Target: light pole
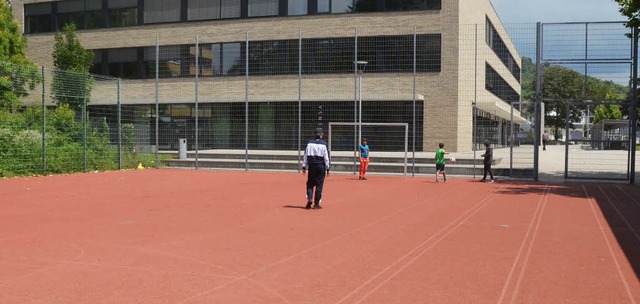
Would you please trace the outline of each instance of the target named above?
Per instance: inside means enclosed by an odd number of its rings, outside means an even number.
[[[362,143],[361,137],[362,139],[361,129],[362,131],[362,124],[361,126],[362,120],[362,76],[366,67],[368,63],[367,61],[357,61],[355,62],[357,69],[358,73],[359,89],[359,99],[358,120],[358,144]]]

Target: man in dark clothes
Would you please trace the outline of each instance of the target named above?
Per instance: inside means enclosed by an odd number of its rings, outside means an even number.
[[[323,134],[322,129],[316,129],[315,134],[315,139],[309,142],[306,147],[302,165],[302,173],[305,174],[308,168],[308,176],[306,184],[306,194],[307,200],[306,209],[310,209],[313,202],[314,204],[314,209],[321,209],[320,203],[322,198],[323,185],[325,177],[325,173],[328,177],[330,166],[329,155],[326,141],[322,140]],[[313,194],[315,186],[315,198]]]
[[[484,159],[484,174],[482,179],[481,182],[486,182],[487,173],[491,174],[490,175],[490,182],[493,183],[494,181],[494,177],[491,168],[493,157],[493,151],[491,147],[490,143],[487,139],[484,142],[486,149],[485,153],[481,155]]]

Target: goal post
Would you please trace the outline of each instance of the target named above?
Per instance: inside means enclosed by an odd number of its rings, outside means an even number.
[[[408,147],[409,127],[409,123],[368,123],[346,122],[328,122],[328,149],[330,154],[332,150],[333,133],[332,133],[334,128],[339,126],[354,127],[354,141],[351,149],[354,153],[353,162],[354,174],[356,174],[357,160],[357,151],[356,147],[360,145],[361,140],[360,136],[361,132],[356,131],[358,130],[362,131],[362,127],[372,126],[377,127],[383,127],[402,128],[404,129],[403,148],[404,155],[403,172],[405,178],[407,174],[408,154]]]

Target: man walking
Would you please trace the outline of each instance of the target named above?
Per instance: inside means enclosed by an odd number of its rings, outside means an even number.
[[[323,140],[323,133],[322,129],[316,129],[315,134],[315,139],[309,142],[306,147],[303,159],[302,168],[302,173],[305,174],[308,168],[308,175],[306,185],[306,196],[307,200],[306,209],[310,209],[313,202],[314,204],[314,209],[320,209],[322,208],[320,204],[322,197],[323,186],[325,175],[329,176],[330,163],[328,150],[326,141]],[[314,187],[315,189],[315,197],[314,194]]]

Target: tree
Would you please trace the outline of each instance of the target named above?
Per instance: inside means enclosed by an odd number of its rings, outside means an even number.
[[[626,25],[629,28],[634,28],[640,26],[640,0],[613,0],[620,6],[619,10],[622,15],[628,18]]]
[[[85,49],[81,44],[76,34],[76,26],[73,22],[64,26],[62,32],[55,33],[55,41],[53,53],[54,65],[58,69],[54,71],[53,86],[52,90],[55,97],[56,102],[60,104],[67,104],[74,109],[78,109],[84,104],[89,101],[90,93],[93,82],[88,73],[93,63],[94,52]]]
[[[10,7],[7,2],[3,1],[0,4],[0,43],[0,110],[15,110],[21,106],[20,97],[28,95],[25,85],[31,90],[41,81],[37,69],[26,56],[27,41],[22,35],[14,18]]]
[[[613,104],[601,104],[596,106],[595,110],[593,123],[596,123],[602,120],[607,119],[622,119],[622,113],[619,105]]]
[[[628,20],[625,25],[627,28],[634,29],[638,29],[640,26],[640,0],[613,0],[620,6],[619,10],[622,15],[628,18]],[[639,31],[637,30],[632,32],[634,35],[628,34],[629,37],[634,39],[637,45]],[[636,118],[640,113],[640,107],[636,107]],[[631,96],[633,92],[629,92],[628,100],[632,100]],[[629,109],[624,109],[623,114],[627,114],[629,111]],[[633,104],[637,104],[637,100]],[[640,93],[636,96],[640,96]]]
[[[542,91],[545,104],[545,121],[547,125],[552,127],[555,138],[559,138],[560,130],[566,127],[567,119],[568,114],[570,128],[573,128],[573,123],[580,121],[581,113],[575,105],[570,105],[567,107],[569,101],[584,97],[584,79],[581,74],[573,70],[560,66],[549,66],[544,68],[544,74]]]

